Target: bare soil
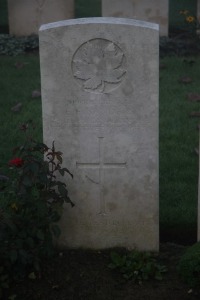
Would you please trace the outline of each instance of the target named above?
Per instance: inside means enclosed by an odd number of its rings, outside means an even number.
[[[49,262],[45,262],[40,278],[32,279],[28,279],[12,287],[5,299],[9,299],[9,295],[17,295],[12,299],[29,300],[82,300],[143,300],[167,300],[171,299],[176,300],[187,300],[200,299],[200,290],[191,290],[180,278],[177,271],[177,264],[181,255],[185,252],[186,247],[171,243],[161,243],[160,250],[158,257],[159,263],[164,264],[168,270],[162,281],[153,280],[144,282],[141,286],[131,281],[124,281],[121,276],[117,271],[107,268],[110,261],[110,254],[111,250],[101,251],[69,250],[56,253],[55,257]]]

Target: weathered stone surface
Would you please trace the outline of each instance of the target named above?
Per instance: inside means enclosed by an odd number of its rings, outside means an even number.
[[[44,142],[50,144],[54,141],[57,148],[63,152],[64,162],[74,175],[74,180],[66,178],[71,199],[76,203],[74,208],[66,206],[62,220],[62,234],[59,245],[70,247],[80,247],[97,249],[115,247],[138,248],[144,250],[158,250],[159,245],[158,234],[159,221],[158,198],[158,36],[158,25],[126,19],[104,18],[91,18],[64,21],[42,26],[40,30],[40,48]]]
[[[145,21],[156,23],[160,24],[160,36],[168,36],[168,9],[169,1],[167,0],[138,0],[102,0],[102,17],[117,17],[132,18]]]
[[[43,24],[73,18],[74,14],[74,0],[8,0],[9,29],[10,34],[18,36],[24,36],[34,34],[38,34],[39,27]]]

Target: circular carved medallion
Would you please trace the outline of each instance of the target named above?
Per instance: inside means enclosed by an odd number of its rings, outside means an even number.
[[[123,51],[117,45],[112,42],[108,40],[102,39],[93,39],[83,44],[78,48],[73,57],[72,64],[72,72],[74,77],[77,82],[85,91],[99,93],[106,93],[111,91],[115,89],[120,85],[124,78],[126,73],[126,60]]]

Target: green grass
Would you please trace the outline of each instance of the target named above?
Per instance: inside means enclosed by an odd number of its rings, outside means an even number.
[[[37,55],[25,55],[23,56],[12,57],[2,56],[0,58],[0,67],[1,89],[0,102],[1,106],[0,113],[0,118],[1,122],[0,127],[0,157],[0,172],[12,155],[11,150],[22,142],[23,135],[19,128],[20,124],[26,120],[33,119],[38,126],[38,131],[36,135],[41,139],[42,137],[41,106],[41,101],[31,96],[33,90],[40,89],[39,59]],[[22,108],[20,112],[14,112],[10,109],[18,103],[22,103]],[[24,67],[18,70],[15,66],[15,62],[24,62]]]
[[[76,0],[75,3],[75,16],[76,18],[85,17],[100,17],[101,15],[101,0]]]
[[[191,102],[187,100],[187,93],[196,92],[200,93],[200,81],[199,77],[200,63],[200,59],[195,59],[195,64],[192,66],[184,61],[182,58],[171,57],[163,60],[167,68],[161,71],[160,90],[160,218],[161,230],[165,230],[170,227],[171,229],[183,227],[186,230],[196,228],[197,210],[198,158],[194,150],[198,145],[198,140],[199,136],[197,128],[198,123],[198,119],[188,117],[192,111],[199,111],[199,103],[195,102]],[[192,83],[185,85],[179,82],[179,78],[183,76],[188,76],[194,79]]]
[[[196,92],[200,93],[200,81],[199,77],[200,63],[200,58],[196,59],[193,65],[184,62],[183,58],[170,57],[162,59],[162,63],[166,64],[166,69],[160,70],[160,216],[161,234],[168,229],[175,230],[179,235],[184,230],[192,231],[196,229],[197,207],[198,157],[194,152],[195,147],[198,147],[198,133],[197,129],[198,119],[189,117],[190,112],[195,111],[199,111],[199,102],[190,102],[186,99],[186,95],[191,92]],[[19,125],[29,119],[33,119],[37,125],[36,135],[40,140],[42,136],[41,101],[39,98],[33,99],[31,95],[32,90],[40,88],[39,59],[37,55],[23,55],[25,56],[10,57],[0,56],[1,93],[0,97],[1,101],[0,120],[1,118],[0,137],[0,173],[4,168],[8,160],[12,157],[12,149],[18,145],[20,145],[23,135],[19,129]],[[179,78],[185,75],[189,76],[193,79],[192,83],[185,85],[179,82]],[[21,112],[16,113],[10,110],[18,101],[23,104]],[[15,62],[24,62],[24,67],[20,69],[15,68]]]
[[[169,31],[172,32],[175,30],[180,29],[186,29],[188,26],[188,24],[185,24],[185,19],[180,13],[181,10],[187,10],[191,13],[189,14],[196,17],[197,13],[197,0],[179,0],[173,1],[175,0],[170,0],[169,3]]]

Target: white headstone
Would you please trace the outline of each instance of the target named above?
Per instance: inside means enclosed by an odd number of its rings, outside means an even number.
[[[33,34],[38,34],[39,27],[43,24],[49,23],[72,18],[74,17],[74,0],[8,0],[8,5],[9,27],[9,33],[18,36],[25,36]]]
[[[158,23],[160,27],[160,36],[168,36],[168,22],[169,0],[102,0],[102,17],[115,17],[132,18],[149,22]]]
[[[44,142],[49,145],[54,141],[57,148],[63,152],[64,162],[74,175],[73,181],[66,178],[70,196],[75,205],[74,209],[66,206],[61,224],[62,228],[61,245],[69,247],[80,247],[97,249],[115,247],[137,248],[144,250],[158,250],[159,241],[158,234],[159,221],[158,198],[158,36],[158,25],[126,19],[104,18],[90,18],[64,21],[45,25],[40,28],[40,49],[42,93]]]

